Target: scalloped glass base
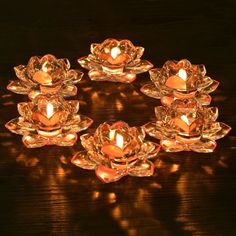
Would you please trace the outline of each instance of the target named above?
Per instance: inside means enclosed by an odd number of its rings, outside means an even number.
[[[143,85],[140,90],[141,92],[147,96],[157,99],[161,99],[161,101],[162,105],[166,106],[170,106],[173,102],[175,98],[182,99],[188,99],[194,97],[198,100],[200,104],[206,106],[210,104],[212,99],[210,95],[207,93],[203,92],[201,93],[197,92],[193,94],[178,94],[176,93],[172,96],[164,96],[161,92],[154,84],[150,83]]]
[[[150,83],[143,85],[140,90],[141,92],[147,96],[157,99],[160,99],[162,96],[161,92],[156,88],[158,87],[155,87],[155,85],[151,83]]]
[[[82,151],[75,154],[71,160],[73,164],[83,169],[91,170],[95,170],[96,176],[101,180],[106,183],[114,182],[118,180],[127,175],[138,177],[148,177],[153,175],[154,171],[154,164],[150,161],[145,158],[150,158],[151,158],[157,155],[161,146],[151,142],[147,142],[147,153],[149,153],[148,157],[141,159],[136,160],[130,164],[125,165],[121,167],[115,166],[118,168],[112,168],[108,162],[106,164],[104,156],[99,159],[98,157],[99,153],[92,152]],[[101,158],[104,158],[102,162]]]
[[[209,140],[199,140],[190,144],[188,144],[181,142],[177,140],[171,139],[164,139],[160,141],[160,143],[163,149],[167,152],[173,152],[188,151],[192,151],[202,153],[209,153],[213,152],[217,145],[215,141]]]
[[[163,150],[167,152],[193,151],[195,152],[204,153],[210,153],[214,151],[217,145],[216,140],[221,138],[228,134],[228,133],[231,129],[232,128],[223,123],[219,122],[214,123],[208,132],[204,132],[201,137],[197,138],[196,137],[190,138],[184,138],[180,136],[176,135],[175,134],[175,138],[167,138],[174,134],[169,133],[170,131],[165,130],[165,127],[163,127],[157,126],[156,122],[149,122],[143,126],[144,129],[147,134],[155,138],[160,139],[160,144]]]
[[[96,81],[109,81],[114,82],[129,83],[133,82],[136,78],[136,74],[134,73],[125,73],[113,74],[105,73],[102,71],[97,70],[93,69],[95,70],[90,70],[88,74],[91,80]]]
[[[8,129],[13,133],[19,134],[23,136],[22,140],[25,146],[29,148],[34,148],[41,147],[46,145],[69,146],[74,145],[77,140],[77,134],[75,133],[82,131],[86,129],[93,123],[92,119],[86,116],[82,115],[75,115],[73,119],[70,120],[66,125],[55,130],[47,131],[38,129],[38,127],[24,119],[23,117],[16,118],[11,120],[4,126]]]
[[[36,148],[41,147],[47,145],[67,146],[73,146],[77,140],[77,134],[75,133],[70,132],[66,133],[60,134],[59,135],[51,137],[46,137],[38,134],[34,134],[24,135],[22,139],[22,140],[24,144],[27,148]]]

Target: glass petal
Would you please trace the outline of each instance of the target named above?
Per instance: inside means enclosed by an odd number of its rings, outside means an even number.
[[[83,74],[81,71],[77,70],[69,70],[66,74],[66,79],[64,81],[65,84],[75,84],[79,82],[82,78]]]
[[[207,87],[202,90],[204,93],[210,93],[214,91],[215,91],[219,84],[219,82],[215,80],[213,80],[213,82]]]
[[[13,119],[6,123],[5,127],[11,131],[11,132],[22,135],[34,132],[35,130],[35,129],[34,125],[30,123],[25,121],[23,117],[21,117]]]
[[[108,159],[104,156],[99,153],[96,149],[95,144],[94,147],[95,151],[93,150],[89,150],[88,153],[89,158],[94,162],[98,164],[97,165],[101,164],[101,163],[109,165],[110,164],[110,160]]]
[[[210,95],[209,94],[200,92],[200,94],[199,92],[196,96],[197,99],[200,103],[201,104],[205,106],[209,105],[210,104],[212,99]]]
[[[145,130],[145,132],[149,135],[158,139],[162,139],[163,137],[162,131],[158,129],[157,130],[156,122],[150,122],[148,123],[143,126]]]
[[[69,132],[67,133],[63,133],[52,139],[50,142],[50,139],[48,144],[54,144],[60,146],[72,146],[76,143],[77,139],[77,134],[73,132]]]
[[[208,107],[210,108],[205,108],[206,110],[206,118],[208,122],[212,121],[213,122],[217,120],[218,116],[218,108],[216,107]]]
[[[211,124],[203,131],[203,137],[208,139],[215,140],[222,138],[228,134],[231,129],[231,127],[221,122],[215,122]]]
[[[7,89],[15,93],[20,94],[24,94],[24,95],[29,93],[32,88],[30,87],[28,87],[24,84],[26,83],[24,83],[19,80],[14,80],[16,81],[12,81],[8,84]]]
[[[136,79],[136,74],[134,73],[125,73],[117,75],[109,74],[103,72],[99,70],[90,70],[88,74],[91,79],[91,80],[98,81],[108,81],[115,82],[130,83]]]
[[[81,168],[91,170],[95,169],[96,165],[96,163],[91,160],[88,156],[87,152],[85,151],[81,151],[83,152],[79,152],[74,155],[71,161],[72,163]]]
[[[80,115],[80,116],[79,131],[86,130],[93,122],[94,121],[90,118],[84,115]]]
[[[201,153],[209,153],[213,152],[216,146],[216,142],[208,139],[202,139],[204,140],[200,140],[190,145],[189,144],[189,148],[193,151]]]
[[[89,151],[90,150],[94,150],[94,140],[92,135],[87,133],[88,134],[81,135],[80,137],[81,143],[84,148]]]
[[[63,128],[65,130],[73,130],[73,132],[79,132],[88,128],[93,122],[94,121],[90,118],[86,116],[82,115],[74,115],[73,118],[70,119]]]
[[[90,46],[90,50],[93,55],[95,51],[97,46],[100,44],[97,43],[92,43]]]
[[[17,104],[18,111],[20,115],[28,120],[30,120],[32,113],[32,111],[31,110],[28,102],[22,102]]]
[[[67,102],[69,103],[68,104],[71,106],[70,110],[71,108],[71,112],[75,114],[78,113],[79,109],[79,101],[77,100],[71,100]]]
[[[150,159],[154,157],[156,157],[160,150],[160,145],[156,143],[148,141],[144,142],[141,148],[141,153],[144,153],[142,154],[145,158]],[[136,154],[139,155],[141,154]]]
[[[136,51],[136,55],[137,53],[136,57],[137,59],[141,58],[143,54],[145,49],[143,47],[137,46],[135,47]]]
[[[31,89],[28,95],[29,99],[32,100],[36,98],[39,94],[40,94],[42,93],[38,90],[33,90]]]
[[[142,86],[141,91],[141,92],[150,97],[157,98],[155,99],[160,99],[162,96],[161,90],[158,89],[155,85],[150,83],[151,84],[146,84]]]
[[[133,127],[129,128],[129,131],[131,135],[135,137],[135,139],[137,138],[141,142],[144,140],[145,136],[145,130],[141,127]]]
[[[89,68],[90,69],[91,69],[88,73],[89,76],[91,80],[96,81],[105,81],[110,79],[110,81],[115,82],[116,82],[116,78],[115,80],[109,77],[104,73],[102,71]]]
[[[66,97],[75,96],[77,93],[77,87],[75,85],[71,85],[65,84],[67,85],[63,85],[60,91],[60,92],[62,95],[62,96]]]
[[[127,65],[125,69],[132,73],[138,74],[141,73],[145,72],[149,70],[153,67],[153,64],[146,60],[142,60],[138,63],[140,64],[136,64],[135,66],[130,67]]]
[[[28,135],[24,135],[22,139],[22,140],[24,144],[27,148],[38,148],[44,146],[48,144],[48,138],[42,136],[37,134],[32,134]]]
[[[206,76],[205,76],[200,80],[200,84],[198,84],[198,89],[200,90],[204,88],[209,87],[213,82],[213,81],[210,77]]]
[[[101,69],[101,65],[97,62],[97,58],[93,55],[91,54],[87,57],[83,57],[79,59],[78,58],[78,62],[81,66],[81,67],[85,68],[89,70],[96,69]]]
[[[188,151],[188,147],[185,145],[173,139],[162,139],[160,143],[162,148],[167,152],[177,152],[184,151],[184,150]]]
[[[169,119],[167,115],[168,109],[169,108],[162,106],[158,106],[154,108],[155,113],[156,117],[156,120],[159,121],[167,122],[171,119],[170,118]]]
[[[96,174],[99,179],[106,183],[114,182],[117,181],[127,174],[121,173],[118,171],[114,169],[110,168],[107,167],[102,165],[98,165],[95,171]]]
[[[130,167],[127,172],[129,175],[139,177],[152,176],[154,172],[154,165],[151,161],[147,160],[138,160],[135,164]]]
[[[27,69],[25,65],[21,65],[14,67],[15,72],[17,77],[22,81],[30,85],[30,86],[34,86],[35,84],[34,82],[29,79],[27,73],[26,74],[26,69]]]

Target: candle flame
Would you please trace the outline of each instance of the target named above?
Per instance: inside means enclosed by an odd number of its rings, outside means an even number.
[[[182,80],[186,81],[187,79],[187,74],[185,70],[184,69],[180,69],[178,73],[178,75]]]
[[[123,136],[118,133],[117,132],[116,139],[116,146],[120,147],[122,150],[124,143],[124,141]]]
[[[190,124],[189,120],[186,115],[182,115],[181,118],[187,125],[191,125]]]
[[[122,135],[118,133],[116,133],[116,130],[110,130],[109,134],[109,138],[112,142],[114,140],[116,142],[116,146],[120,147],[122,149],[124,145],[124,140]]]
[[[47,73],[48,71],[48,70],[46,66],[47,62],[48,61],[44,62],[42,66],[42,70]]]
[[[118,47],[114,47],[112,48],[110,54],[111,52],[111,57],[114,59],[118,58],[117,57],[121,52],[119,48]]]
[[[48,119],[49,117],[49,119],[53,116],[54,112],[54,108],[52,104],[50,103],[48,103],[46,109],[46,114]]]

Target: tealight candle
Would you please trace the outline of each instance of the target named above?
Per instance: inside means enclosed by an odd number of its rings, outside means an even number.
[[[161,99],[161,103],[166,106],[170,106],[177,99],[181,100],[195,98],[203,105],[209,105],[211,101],[211,98],[209,94],[215,90],[219,84],[219,82],[211,79],[210,77],[206,76],[206,71],[205,66],[201,64],[197,65],[191,64],[187,59],[183,59],[179,61],[171,60],[167,60],[161,68],[156,68],[149,71],[152,83],[148,83],[142,86],[141,91],[146,95],[157,99]]]
[[[42,66],[41,70],[37,71],[33,76],[33,80],[39,83],[39,84],[46,85],[51,84],[53,80],[51,76],[48,74],[48,70],[46,66],[47,62],[44,62]]]
[[[173,89],[182,90],[186,90],[187,88],[187,83],[186,85],[187,78],[187,74],[185,70],[184,69],[180,69],[177,74],[172,76],[168,78],[166,82],[166,86]]]
[[[71,70],[69,61],[65,58],[59,59],[52,55],[48,54],[42,57],[34,56],[30,58],[27,65],[21,65],[14,67],[15,73],[19,80],[11,81],[7,87],[11,92],[22,94],[27,94],[31,101],[35,98],[40,94],[53,94],[59,93],[63,96],[73,96],[77,93],[77,89],[75,85],[82,77],[83,73],[78,70]]]
[[[149,159],[156,156],[159,151],[159,145],[148,141],[144,141],[145,134],[142,128],[130,127],[123,120],[112,124],[104,123],[97,128],[94,134],[95,135],[85,134],[81,136],[81,142],[86,150],[78,153],[72,158],[72,163],[84,169],[94,169],[98,178],[107,183],[116,181],[126,175],[139,176],[151,176],[154,171],[154,165]]]
[[[125,39],[125,40],[108,39],[101,43],[93,43],[90,48],[91,52],[88,56],[78,59],[78,61],[82,67],[90,70],[88,74],[91,80],[100,81],[109,81],[126,83],[130,83],[136,79],[136,74],[142,73],[147,71],[153,67],[151,63],[145,60],[141,60],[141,57],[144,51],[144,47],[134,46],[131,41]]]
[[[66,101],[59,95],[48,95],[39,94],[33,101],[29,102],[20,103],[18,106],[18,110],[21,116],[10,121],[6,125],[7,128],[14,133],[23,135],[22,141],[25,145],[30,148],[41,147],[45,145],[72,146],[76,142],[77,138],[77,132],[81,131],[87,128],[92,124],[92,120],[85,116],[81,116],[77,114],[79,107],[79,102],[75,100]]]
[[[146,132],[151,136],[160,139],[160,143],[163,149],[168,152],[191,151],[206,153],[213,152],[216,146],[216,140],[222,138],[229,132],[231,128],[227,125],[223,123],[216,121],[218,114],[218,109],[215,107],[204,107],[194,98],[183,100],[176,100],[169,106],[160,106],[155,108],[156,117],[156,121],[147,123],[144,127]]]
[[[63,115],[63,111],[59,112],[56,112],[55,113],[53,104],[49,102],[46,106],[46,110],[46,114],[44,114],[45,112],[39,113],[41,112],[37,112],[35,115],[38,119],[43,125],[51,127],[52,126],[56,126],[54,125],[59,124],[60,121],[62,121]]]
[[[103,146],[101,151],[105,154],[107,154],[110,158],[121,157],[123,156],[123,149],[124,141],[123,136],[118,133],[117,134],[115,130],[110,130],[109,135],[110,140],[113,142],[115,142],[115,144],[106,144]]]

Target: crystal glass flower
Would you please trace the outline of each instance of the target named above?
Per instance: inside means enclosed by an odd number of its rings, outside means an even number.
[[[79,107],[79,102],[76,100],[65,101],[61,96],[55,95],[47,95],[39,94],[33,101],[29,102],[23,102],[18,104],[18,109],[20,117],[13,119],[6,124],[6,128],[7,128],[12,132],[18,134],[23,135],[22,141],[28,148],[32,148],[41,147],[45,145],[72,146],[76,142],[77,138],[77,132],[87,129],[92,123],[91,119],[85,116],[77,114]]]
[[[73,96],[77,94],[77,89],[75,84],[82,79],[83,73],[77,70],[70,69],[70,62],[66,59],[58,59],[52,55],[48,54],[40,58],[36,56],[31,57],[27,65],[21,65],[14,67],[15,73],[19,80],[11,81],[7,88],[7,89],[15,93],[22,94],[28,94],[30,99],[35,98],[38,94],[43,93],[43,94],[50,93],[50,94],[59,92],[63,96]]]
[[[156,68],[149,71],[151,79],[153,83],[149,83],[145,85],[140,90],[146,95],[154,98],[161,99],[162,104],[168,106],[176,99],[186,99],[195,97],[202,105],[209,105],[211,101],[211,98],[209,94],[215,90],[219,84],[219,82],[211,79],[210,77],[206,76],[206,70],[204,65],[195,65],[191,64],[188,60],[184,59],[179,61],[170,60],[165,63],[162,68]]]
[[[179,100],[175,100],[170,107],[164,106],[159,106],[155,108],[156,117],[156,121],[147,123],[144,127],[145,131],[151,136],[160,139],[160,143],[163,149],[168,152],[191,151],[207,153],[209,152],[213,152],[217,144],[215,140],[219,139],[225,136],[231,129],[229,126],[221,122],[217,122],[218,113],[218,109],[215,107],[209,107],[201,106],[196,99],[192,98],[193,99]]]
[[[110,81],[117,82],[130,83],[136,79],[136,74],[142,73],[147,71],[153,67],[151,63],[145,60],[141,60],[141,56],[143,55],[144,47],[134,46],[131,41],[127,40],[123,40],[119,41],[115,39],[107,39],[100,44],[96,43],[91,44],[91,54],[85,57],[78,59],[79,64],[83,67],[89,70],[89,76],[91,80],[100,81]]]
[[[126,175],[137,176],[151,176],[154,171],[154,165],[149,159],[156,156],[159,151],[159,145],[155,143],[147,141],[144,141],[145,133],[142,128],[134,127],[129,127],[124,121],[119,121],[112,124],[104,123],[99,126],[93,135],[89,134],[85,134],[80,137],[83,146],[86,150],[77,153],[72,159],[72,163],[84,169],[94,169],[98,178],[107,183],[116,181]]]

